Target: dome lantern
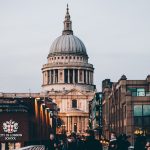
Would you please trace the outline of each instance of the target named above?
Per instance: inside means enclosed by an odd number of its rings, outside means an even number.
[[[73,34],[72,27],[72,20],[71,22],[70,17],[68,5],[67,3],[67,8],[64,22],[64,29],[62,33],[64,35],[68,34],[67,35]]]

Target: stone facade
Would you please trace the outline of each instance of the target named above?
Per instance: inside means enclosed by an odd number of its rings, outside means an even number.
[[[88,127],[89,111],[88,106],[89,102],[93,96],[93,92],[82,92],[76,89],[71,89],[73,90],[67,91],[61,92],[63,91],[57,92],[58,91],[50,92],[49,91],[48,96],[52,98],[55,103],[57,104],[60,109],[59,116],[63,121],[63,125],[65,126],[65,129],[68,134],[72,132],[84,133],[85,131]],[[76,103],[74,107],[73,101]]]
[[[88,63],[88,56],[86,52],[86,48],[80,39],[73,35],[72,27],[72,23],[70,18],[69,10],[67,6],[67,10],[64,22],[64,29],[61,36],[57,38],[52,44],[50,51],[47,58],[47,64],[44,64],[42,69],[43,77],[43,83],[42,87],[44,92],[46,92],[48,96],[54,100],[57,104],[60,109],[59,117],[64,121],[62,127],[66,130],[68,134],[72,132],[84,133],[88,126],[89,109],[88,106],[89,102],[93,97],[95,92],[95,86],[93,83],[93,76],[94,70],[93,65]]]

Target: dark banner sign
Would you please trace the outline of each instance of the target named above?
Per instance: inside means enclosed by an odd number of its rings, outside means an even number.
[[[28,139],[29,134],[28,136],[29,129],[28,131],[29,128],[28,125],[29,120],[28,122],[28,113],[20,112],[19,113],[15,112],[0,112],[0,141],[4,142],[9,141],[27,141]]]

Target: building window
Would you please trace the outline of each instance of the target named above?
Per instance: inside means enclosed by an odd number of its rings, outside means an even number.
[[[150,105],[134,105],[134,116],[150,116]]]
[[[134,125],[137,127],[141,128],[145,128],[149,126],[150,118],[150,105],[134,105]]]
[[[128,88],[128,92],[129,90],[132,94],[132,96],[145,96],[146,93],[144,88]]]
[[[143,105],[143,115],[146,116],[150,116],[150,105]]]
[[[77,100],[72,100],[72,108],[77,108]]]
[[[142,116],[142,105],[134,105],[134,116]]]

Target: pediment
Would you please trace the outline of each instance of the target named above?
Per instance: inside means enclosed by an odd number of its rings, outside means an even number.
[[[66,92],[65,95],[81,95],[86,96],[86,94],[81,91],[80,91],[76,89],[71,89],[71,90]]]

